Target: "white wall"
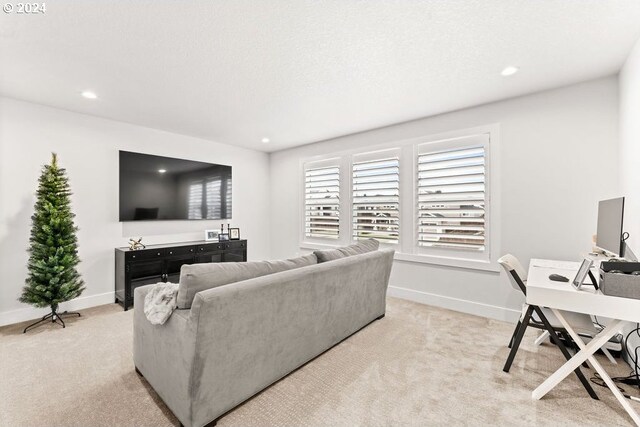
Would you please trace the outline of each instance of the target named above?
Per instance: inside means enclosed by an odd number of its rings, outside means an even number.
[[[625,207],[624,230],[630,233],[628,244],[638,257],[640,257],[640,39],[630,53],[628,58],[619,75],[619,91],[620,105],[619,109],[620,121],[620,147],[619,151],[620,165],[620,183],[621,195],[625,196]],[[633,333],[629,340],[629,347],[632,351],[635,347],[640,346],[640,339]]]
[[[70,177],[80,242],[81,272],[88,286],[82,298],[67,307],[78,308],[112,302],[114,275],[113,247],[125,245],[128,237],[143,236],[146,243],[174,242],[201,239],[204,228],[219,228],[220,221],[141,223],[118,223],[118,149],[122,149],[233,165],[234,178],[233,224],[241,228],[242,238],[249,238],[249,259],[290,257],[299,253],[300,161],[311,156],[496,123],[500,124],[501,146],[502,252],[511,252],[525,261],[535,256],[574,259],[590,248],[590,236],[595,232],[597,200],[618,195],[618,180],[614,173],[619,162],[638,157],[638,121],[621,119],[624,152],[617,152],[618,88],[615,76],[564,88],[490,104],[274,153],[271,155],[188,137],[0,97],[0,271],[4,272],[0,292],[0,325],[37,317],[41,312],[17,301],[26,275],[28,238],[35,191],[41,165],[49,161],[50,151],[57,152]],[[522,299],[495,273],[397,261],[391,278],[392,293],[424,302],[497,318],[512,318]],[[621,85],[638,88],[638,46],[621,76]],[[629,162],[621,178],[627,197],[638,187],[638,170]],[[621,107],[628,117],[638,117],[638,95],[634,100],[621,88]]]
[[[640,256],[640,39],[630,54],[619,76],[620,118],[620,180],[621,194],[626,196],[625,217],[624,229],[631,234],[628,243],[637,255]]]
[[[248,239],[248,255],[251,260],[269,258],[269,156],[264,153],[170,133],[4,98],[0,98],[0,270],[3,276],[0,285],[0,325],[34,318],[45,313],[17,301],[27,274],[26,264],[31,215],[33,211],[34,195],[41,166],[49,161],[51,151],[58,152],[60,164],[67,169],[74,194],[72,200],[79,232],[79,252],[82,262],[78,267],[88,287],[79,300],[66,305],[74,309],[113,302],[114,280],[114,248],[126,245],[128,238],[142,236],[146,244],[198,240],[202,240],[205,228],[219,229],[221,221],[180,221],[133,223],[118,223],[118,153],[120,149],[229,165],[233,166],[233,218],[230,222],[241,229],[241,237]]]
[[[271,154],[271,214],[273,237],[271,249],[273,257],[288,257],[299,253],[301,160],[313,156],[384,143],[496,123],[500,125],[501,191],[501,247],[503,253],[513,253],[526,263],[534,257],[576,260],[591,248],[591,236],[595,233],[598,199],[617,196],[618,132],[618,90],[616,77],[610,77],[563,88],[476,107],[278,152]],[[390,293],[427,303],[501,319],[514,319],[524,297],[510,289],[505,276],[490,272],[396,261],[392,272]]]

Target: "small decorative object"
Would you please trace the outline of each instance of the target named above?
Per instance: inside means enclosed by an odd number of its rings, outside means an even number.
[[[221,227],[220,234],[224,234],[224,223],[221,223]]]
[[[141,236],[140,238],[136,240],[132,238],[129,239],[129,249],[132,250],[138,250],[146,248],[146,246],[141,242],[142,238]]]
[[[79,297],[85,289],[84,283],[76,268],[80,260],[76,233],[78,229],[74,223],[74,214],[71,209],[71,192],[65,169],[58,166],[56,153],[52,153],[51,163],[43,166],[36,195],[30,239],[28,271],[20,301],[40,308],[49,307],[51,312],[24,329],[23,334],[29,329],[44,322],[59,323],[64,329],[65,325],[62,316],[80,316],[80,314],[67,312],[59,313],[59,304]]]
[[[239,228],[230,228],[228,229],[229,233],[229,240],[240,240],[240,232]]]
[[[216,230],[205,230],[205,241],[211,241],[218,240],[219,232]]]
[[[218,235],[219,241],[229,241],[229,234],[227,233],[221,233]]]

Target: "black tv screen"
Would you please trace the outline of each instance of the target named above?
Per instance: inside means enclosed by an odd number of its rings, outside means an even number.
[[[119,151],[119,221],[181,220],[230,219],[232,211],[232,167],[228,166],[131,152]]]

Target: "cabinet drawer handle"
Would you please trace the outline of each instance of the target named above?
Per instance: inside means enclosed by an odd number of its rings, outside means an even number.
[[[170,255],[174,253],[172,252],[171,250],[169,253]]]
[[[200,248],[200,251],[203,251],[204,249],[205,248]]]
[[[161,254],[162,253],[158,252],[157,255],[160,256]]]
[[[135,259],[136,257],[137,256],[133,255],[132,258]]]
[[[194,252],[194,250],[192,249],[190,249],[190,252]]]

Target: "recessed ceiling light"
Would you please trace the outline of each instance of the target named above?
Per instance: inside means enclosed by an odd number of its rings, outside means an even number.
[[[519,68],[515,66],[508,66],[502,70],[501,73],[502,76],[510,76],[516,74],[519,70]]]
[[[90,91],[84,91],[80,94],[84,97],[88,99],[96,99],[97,97],[97,96],[94,92]]]
[[[262,143],[269,143],[270,141],[270,139],[265,137],[266,138],[262,138]]]
[[[162,174],[166,172],[166,169],[159,169],[158,172]]]

